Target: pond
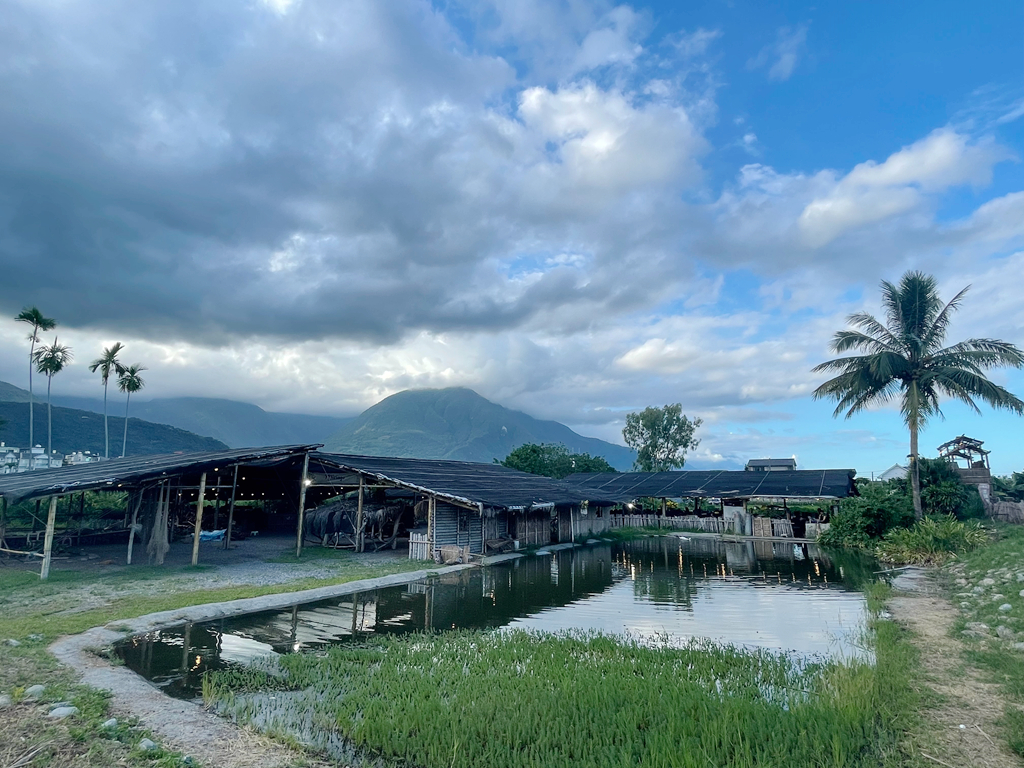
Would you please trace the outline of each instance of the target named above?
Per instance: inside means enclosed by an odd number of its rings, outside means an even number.
[[[351,595],[203,623],[190,623],[126,639],[115,649],[128,666],[173,696],[189,698],[199,695],[203,672],[247,663],[260,656],[309,651],[385,633],[393,634],[462,628],[518,628],[549,632],[578,629],[653,638],[679,644],[696,637],[742,646],[790,651],[808,657],[866,657],[859,643],[867,613],[860,587],[876,566],[870,558],[822,551],[815,546],[767,542],[726,543],[715,539],[664,536],[567,549]]]

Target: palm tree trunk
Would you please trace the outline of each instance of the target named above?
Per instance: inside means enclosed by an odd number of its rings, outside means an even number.
[[[131,392],[127,393],[126,404],[125,419],[123,443],[121,458],[124,458],[126,453],[126,447],[128,427],[128,412],[130,400],[130,393]]]
[[[918,424],[916,419],[910,421],[910,437],[911,465],[910,469],[913,505],[914,509],[915,519],[920,521],[923,517],[923,512],[921,496],[918,449]]]
[[[47,450],[47,467],[49,468],[50,457],[52,456],[52,422],[51,399],[50,395],[52,382],[52,376],[48,377],[47,398],[48,433]]]
[[[109,434],[107,410],[108,380],[104,379],[104,418],[105,440],[105,459],[109,459]]]
[[[34,469],[34,455],[31,450],[34,446],[34,407],[33,386],[34,348],[36,341],[37,330],[34,325],[33,332],[32,342],[30,346],[29,367],[30,419],[29,462],[29,470]]]

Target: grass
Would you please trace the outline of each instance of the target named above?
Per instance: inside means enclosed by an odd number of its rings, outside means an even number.
[[[989,532],[978,522],[961,522],[950,516],[938,518],[926,518],[917,522],[911,527],[891,530],[875,548],[879,558],[885,562],[941,565],[961,555],[973,551],[989,542]]]
[[[910,684],[917,656],[895,623],[875,617],[869,637],[877,663],[821,661],[806,663],[787,655],[700,642],[678,649],[589,633],[550,635],[517,631],[471,631],[375,638],[360,646],[336,647],[324,653],[283,656],[273,674],[256,669],[219,671],[207,677],[203,695],[226,713],[274,733],[309,736],[311,722],[320,731],[338,731],[366,756],[428,768],[455,768],[484,765],[503,768],[549,765],[602,766],[734,766],[815,766],[845,768],[904,765],[903,734],[914,725],[918,703]],[[886,587],[871,587],[869,605],[877,612],[887,597]]]
[[[1008,702],[1002,722],[1002,734],[1008,745],[1018,755],[1024,758],[1024,649],[1018,650],[1012,644],[1024,642],[1024,569],[1024,526],[1002,525],[997,527],[998,539],[993,543],[966,556],[951,571],[951,575],[959,580],[949,586],[958,593],[953,599],[959,601],[963,615],[957,627],[958,632],[964,630],[968,622],[985,624],[992,632],[981,638],[968,639],[966,655],[969,661],[985,672],[992,682],[999,684]],[[1014,635],[1001,638],[993,631],[1003,626]],[[1006,605],[1010,606],[1009,610],[999,610]]]

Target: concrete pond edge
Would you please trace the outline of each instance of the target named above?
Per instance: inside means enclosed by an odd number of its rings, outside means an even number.
[[[278,593],[258,597],[204,604],[168,611],[156,612],[132,619],[116,620],[77,635],[61,637],[49,645],[49,651],[63,664],[79,674],[83,684],[110,692],[112,710],[119,714],[137,717],[145,727],[157,734],[171,747],[207,763],[222,764],[227,749],[240,740],[249,738],[241,728],[209,712],[196,702],[172,698],[127,667],[113,663],[98,652],[128,638],[188,622],[202,622],[265,610],[273,610],[381,588],[412,583],[423,579],[478,568],[480,564],[460,564],[349,582],[307,590]],[[290,751],[281,745],[279,756],[283,765]],[[272,765],[278,762],[272,758],[265,764]]]

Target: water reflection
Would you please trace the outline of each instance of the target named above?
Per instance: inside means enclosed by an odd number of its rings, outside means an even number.
[[[582,629],[661,636],[681,642],[695,636],[814,654],[860,654],[856,641],[864,621],[864,601],[857,589],[873,568],[867,558],[838,560],[814,547],[766,542],[726,543],[711,539],[662,537],[562,551],[339,598],[199,624],[189,624],[125,640],[118,649],[128,666],[176,696],[193,696],[200,689],[202,672],[244,662],[263,655],[312,650],[377,634],[464,628],[518,627],[546,631]]]

